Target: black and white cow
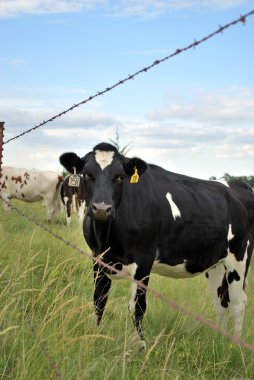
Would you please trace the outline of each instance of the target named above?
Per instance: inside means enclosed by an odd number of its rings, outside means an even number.
[[[73,167],[83,173],[85,181],[85,197],[88,210],[84,222],[84,236],[95,257],[101,255],[104,262],[113,265],[120,270],[128,270],[132,277],[148,286],[150,272],[176,278],[192,277],[204,272],[215,303],[219,322],[224,323],[227,309],[230,306],[233,315],[235,335],[240,335],[246,302],[246,279],[253,249],[254,223],[254,196],[252,190],[244,183],[239,181],[227,184],[211,181],[198,179],[167,171],[160,167],[149,164],[138,158],[127,158],[121,155],[113,145],[101,143],[81,159],[74,153],[64,153],[60,158],[61,164],[71,172]],[[111,279],[118,276],[94,262],[94,280],[95,284],[94,301],[98,325],[101,321],[111,284]],[[143,288],[133,283],[129,306],[139,338],[140,346],[146,348],[141,324],[146,308],[146,293]],[[139,180],[133,176],[134,172],[140,176]]]
[[[61,197],[63,202],[65,206],[66,211],[67,225],[70,225],[71,221],[71,216],[73,212],[78,212],[79,222],[81,223],[83,222],[85,207],[85,189],[84,180],[82,175],[78,175],[74,176],[78,179],[78,182],[74,184],[70,183],[71,175],[67,175],[64,180],[61,187]]]
[[[47,221],[52,221],[57,211],[60,210],[61,204],[60,190],[63,177],[54,171],[50,171],[30,170],[22,168],[3,166],[0,176],[0,195],[5,200],[4,207],[6,211],[10,210],[10,203],[12,198],[14,198],[31,203],[43,200],[47,215]]]

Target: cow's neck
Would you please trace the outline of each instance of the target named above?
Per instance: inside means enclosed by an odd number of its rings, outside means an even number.
[[[112,222],[102,222],[92,220],[92,228],[94,233],[94,237],[96,244],[96,249],[97,253],[101,254],[102,253],[110,247],[110,242],[109,242],[111,227]]]

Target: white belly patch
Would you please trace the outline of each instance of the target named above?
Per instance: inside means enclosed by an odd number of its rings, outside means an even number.
[[[121,272],[121,273],[125,273],[124,274],[132,277],[133,279],[136,272],[137,266],[137,264],[135,263],[128,265],[123,265]],[[107,277],[111,279],[112,280],[119,280],[124,279],[126,278],[119,273],[112,274],[108,274],[107,272]]]
[[[191,273],[186,270],[186,262],[172,266],[167,264],[161,263],[157,260],[155,260],[152,269],[152,273],[167,277],[178,278],[188,278],[193,277],[199,274],[201,273]]]

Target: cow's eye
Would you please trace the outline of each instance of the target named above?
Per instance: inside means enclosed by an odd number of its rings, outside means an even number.
[[[94,177],[92,175],[86,174],[85,173],[84,177],[86,181],[94,181]]]
[[[118,175],[114,177],[113,180],[114,183],[119,183],[123,182],[124,178],[124,176],[122,175]]]

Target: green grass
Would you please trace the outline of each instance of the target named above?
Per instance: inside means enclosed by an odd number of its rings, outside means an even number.
[[[125,354],[131,347],[131,336],[134,330],[127,309],[130,292],[130,285],[126,280],[113,282],[110,296],[102,323],[99,329],[93,330],[93,293],[92,262],[63,243],[42,230],[13,211],[7,215],[0,206],[0,375],[0,379],[16,380],[39,380],[60,378],[65,380],[88,379],[106,379],[110,380],[129,379],[219,379],[254,379],[254,354],[236,345],[195,321],[171,309],[163,302],[148,294],[148,306],[144,321],[147,349],[145,353],[136,353],[128,359]],[[204,276],[189,280],[175,280],[152,276],[150,286],[192,311],[203,315],[214,323],[215,317],[211,299],[206,287]],[[52,230],[83,249],[87,251],[80,226],[77,221],[70,227],[65,226],[65,216],[60,216],[55,224],[48,225]],[[254,342],[254,283],[252,269],[249,279],[248,298],[243,333],[243,339],[250,343]],[[40,220],[45,220],[44,211],[40,203],[30,204],[15,202],[16,206]]]

